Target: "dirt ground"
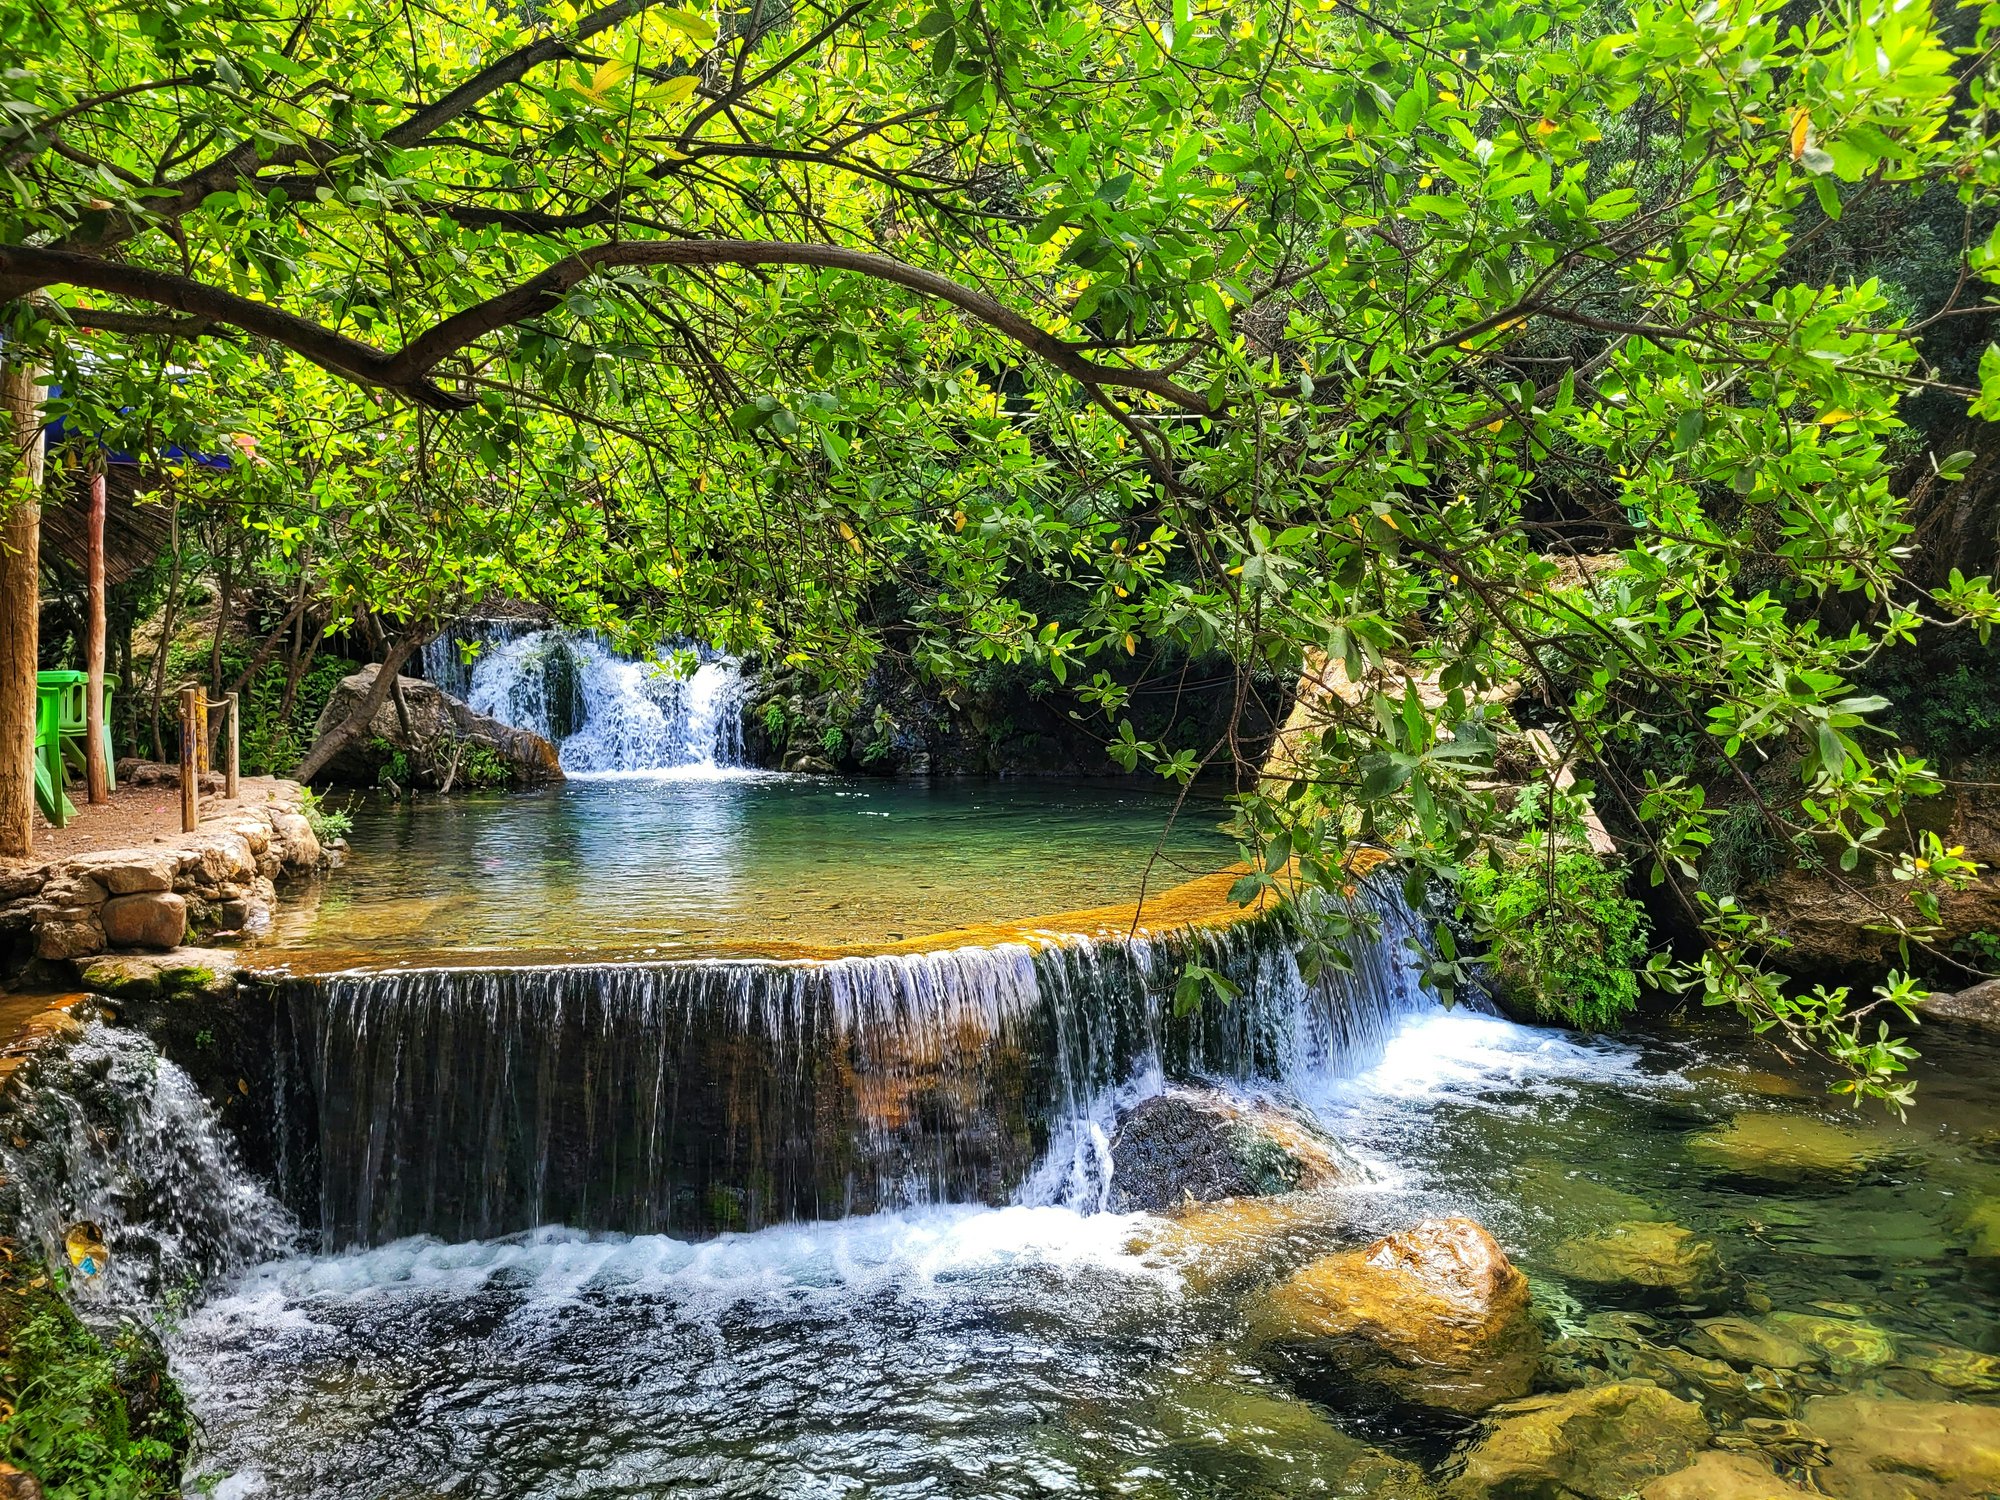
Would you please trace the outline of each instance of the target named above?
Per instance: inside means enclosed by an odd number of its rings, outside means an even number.
[[[178,840],[182,835],[179,790],[174,786],[136,788],[122,785],[105,806],[87,805],[81,785],[73,785],[69,793],[77,814],[62,830],[53,829],[36,813],[34,852],[31,860],[0,859],[0,866],[44,863],[82,853],[113,849],[135,848]],[[204,823],[220,817],[224,812],[249,804],[243,801],[229,802],[217,795],[204,795],[201,800],[201,816]],[[264,791],[252,789],[246,777],[244,790],[262,804]]]

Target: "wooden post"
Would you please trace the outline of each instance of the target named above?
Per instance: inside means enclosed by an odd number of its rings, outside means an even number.
[[[104,538],[107,503],[105,475],[101,465],[91,477],[87,518],[86,561],[87,608],[85,622],[85,651],[87,676],[84,757],[88,803],[99,806],[109,802],[109,768],[105,762],[104,696],[106,641],[106,594]]]
[[[32,854],[35,787],[38,649],[40,493],[44,464],[41,408],[45,393],[32,367],[21,367],[10,358],[0,373],[0,400],[8,419],[0,441],[0,561],[0,856],[26,856]]]
[[[193,701],[197,733],[196,738],[196,769],[199,774],[207,774],[211,769],[211,762],[208,736],[209,732],[208,700],[205,688],[198,691]]]
[[[226,768],[226,797],[234,799],[239,795],[239,724],[240,704],[238,692],[231,692],[226,696],[228,737]]]
[[[193,832],[199,821],[198,748],[201,742],[199,705],[203,698],[203,690],[197,686],[185,686],[181,692],[180,779],[183,832]]]

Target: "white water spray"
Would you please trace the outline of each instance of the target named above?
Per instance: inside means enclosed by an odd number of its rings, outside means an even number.
[[[558,746],[562,767],[571,776],[713,771],[742,764],[741,711],[743,684],[738,663],[732,658],[697,649],[694,671],[682,677],[671,663],[636,662],[620,656],[595,635],[552,629],[524,630],[515,622],[493,621],[463,625],[426,650],[426,671],[449,689],[462,685],[469,707],[517,728],[534,731]],[[477,641],[481,648],[468,673],[459,663],[458,640]]]

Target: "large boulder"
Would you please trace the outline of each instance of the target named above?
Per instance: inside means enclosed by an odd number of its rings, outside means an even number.
[[[1689,1143],[1691,1154],[1730,1175],[1781,1186],[1842,1181],[1858,1177],[1894,1152],[1888,1143],[1855,1129],[1807,1115],[1766,1111],[1738,1113],[1731,1120],[1694,1136]]]
[[[185,899],[175,893],[155,889],[111,897],[102,908],[101,918],[106,939],[113,947],[144,947],[164,950],[177,947],[185,937],[187,929],[187,905]]]
[[[1667,1222],[1629,1221],[1611,1225],[1602,1232],[1572,1239],[1556,1248],[1553,1267],[1568,1280],[1613,1291],[1692,1304],[1712,1302],[1727,1286],[1727,1278],[1714,1243],[1682,1226]]]
[[[1469,1415],[1525,1394],[1532,1385],[1542,1352],[1542,1338],[1531,1308],[1528,1281],[1484,1228],[1469,1219],[1428,1220],[1362,1248],[1320,1257],[1262,1295],[1252,1310],[1253,1327],[1268,1344],[1337,1366],[1350,1377],[1408,1403]]]
[[[1140,1102],[1121,1118],[1111,1140],[1111,1207],[1119,1211],[1169,1212],[1185,1203],[1272,1195],[1336,1184],[1359,1176],[1358,1169],[1335,1140],[1304,1113],[1264,1101],[1238,1099],[1214,1090],[1175,1088]]]
[[[400,676],[398,683],[408,717],[408,728],[391,692],[371,719],[366,731],[344,742],[321,769],[320,779],[346,784],[374,785],[391,755],[400,750],[428,784],[438,784],[459,748],[490,750],[508,767],[513,786],[524,787],[564,781],[556,747],[543,737],[473,712],[465,703],[428,681]],[[342,680],[315,724],[316,739],[323,738],[343,724],[371,691],[379,665],[372,664]],[[466,784],[462,763],[455,784]]]
[[[1650,1384],[1623,1381],[1517,1403],[1499,1414],[1487,1436],[1470,1452],[1449,1493],[1457,1500],[1623,1500],[1652,1480],[1686,1469],[1709,1440],[1709,1427],[1699,1407]]]
[[[2000,1491],[2000,1408],[1949,1402],[1930,1402],[1845,1395],[1814,1400],[1805,1409],[1805,1423],[1825,1442],[1829,1464],[1814,1476],[1825,1493],[1841,1500],[1987,1500]]]

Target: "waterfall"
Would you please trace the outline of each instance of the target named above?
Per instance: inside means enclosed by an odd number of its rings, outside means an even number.
[[[283,1107],[312,1122],[318,1175],[294,1205],[327,1249],[429,1233],[450,1240],[488,1238],[545,1224],[642,1233],[700,1234],[937,1202],[1098,1202],[1105,1174],[1104,1139],[1118,1098],[1161,1078],[1259,1079],[1298,1087],[1372,1059],[1401,1014],[1436,1003],[1415,983],[1401,945],[1413,919],[1384,896],[1380,939],[1357,941],[1354,972],[1304,983],[1285,922],[1272,918],[1152,939],[1060,942],[808,962],[716,961],[354,973],[273,980],[290,1039],[280,1047]],[[1177,1015],[1171,997],[1189,961],[1226,973],[1242,993]]]
[[[637,662],[619,656],[594,634],[542,627],[515,620],[468,621],[425,647],[425,674],[467,701],[472,710],[539,734],[558,746],[562,766],[570,776],[731,767],[742,761],[741,705],[743,685],[736,660],[700,648],[682,647],[696,659],[693,672],[683,678],[668,664]],[[468,670],[459,642],[476,642],[481,649]]]
[[[210,1285],[234,1271],[292,1248],[297,1230],[289,1215],[243,1168],[232,1143],[192,1080],[142,1034],[92,1021],[77,1039],[35,1058],[27,1081],[17,1081],[0,1141],[0,1217],[53,1263],[63,1260],[65,1233],[82,1220],[99,1227],[110,1250],[109,1271],[81,1292],[99,1307],[136,1309]]]

